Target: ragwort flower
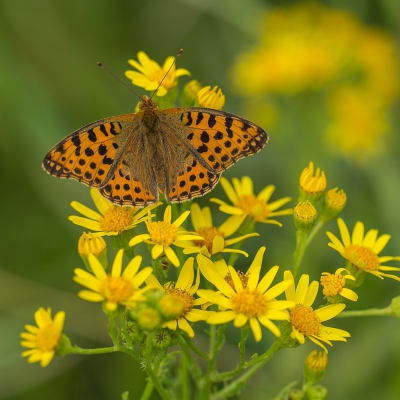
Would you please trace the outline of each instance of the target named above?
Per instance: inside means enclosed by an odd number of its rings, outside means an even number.
[[[323,294],[328,298],[328,302],[332,298],[338,298],[338,295],[348,299],[353,301],[357,301],[358,297],[355,292],[345,287],[346,283],[346,280],[355,280],[355,279],[347,270],[343,268],[340,268],[336,270],[335,274],[324,272],[321,275],[320,282],[323,287]],[[348,273],[343,276],[343,272]],[[329,302],[334,302],[333,300]]]
[[[328,245],[337,251],[356,269],[354,275],[358,278],[364,272],[376,276],[381,279],[385,277],[400,281],[400,277],[382,271],[400,271],[400,268],[392,266],[382,265],[384,263],[395,260],[400,262],[400,256],[383,256],[379,257],[379,254],[384,248],[390,239],[391,235],[385,234],[378,237],[378,230],[374,229],[369,230],[364,236],[364,224],[359,221],[355,224],[351,237],[348,229],[342,218],[337,219],[338,224],[342,241],[330,232],[326,232],[331,241]]]
[[[211,312],[194,308],[194,306],[203,304],[205,302],[200,299],[195,299],[194,295],[198,289],[200,282],[200,275],[198,270],[195,280],[194,269],[194,258],[191,257],[187,259],[180,272],[177,282],[169,282],[162,286],[154,275],[151,275],[146,281],[149,287],[161,290],[168,294],[169,299],[174,298],[184,303],[183,312],[176,318],[163,324],[163,326],[174,331],[178,328],[187,333],[190,337],[194,337],[195,333],[190,324],[191,323],[206,319]]]
[[[197,99],[199,107],[205,107],[220,110],[222,109],[225,103],[225,95],[223,95],[222,90],[215,85],[211,90],[211,86],[206,86],[199,90],[197,94]]]
[[[145,267],[139,271],[140,266],[142,259],[141,255],[134,257],[129,263],[121,275],[124,251],[122,249],[117,252],[111,271],[111,274],[107,274],[98,259],[90,253],[88,259],[93,274],[78,268],[74,270],[75,274],[74,281],[91,290],[83,290],[78,293],[79,297],[85,300],[93,302],[100,302],[105,301],[105,308],[109,311],[115,311],[118,304],[131,308],[135,306],[136,302],[145,301],[146,297],[142,295],[151,288],[146,286],[143,290],[139,288],[152,272],[152,267]]]
[[[275,300],[292,282],[285,281],[270,287],[279,269],[278,265],[273,267],[260,279],[262,259],[265,247],[261,247],[246,274],[238,272],[230,266],[227,269],[227,275],[223,276],[217,271],[217,267],[212,261],[200,254],[197,258],[200,270],[206,279],[216,286],[218,291],[200,289],[196,293],[207,302],[220,306],[220,311],[215,312],[205,321],[209,324],[223,324],[232,321],[235,327],[241,328],[248,323],[257,342],[262,339],[262,332],[260,324],[269,329],[275,336],[279,337],[281,333],[272,320],[289,320],[289,315],[285,309],[294,305],[293,301]]]
[[[53,320],[51,316],[51,308],[44,309],[42,306],[35,313],[35,319],[37,326],[29,325],[25,325],[25,329],[29,332],[24,332],[20,335],[24,340],[20,342],[21,346],[29,348],[30,349],[23,352],[21,356],[28,357],[28,363],[40,362],[41,367],[46,367],[54,357],[55,351],[60,341],[62,335],[62,331],[65,319],[65,312],[61,311],[57,312]]]
[[[122,207],[116,206],[103,197],[97,189],[91,187],[90,194],[96,206],[100,213],[95,211],[76,201],[71,202],[71,206],[85,217],[75,216],[69,216],[68,219],[75,224],[96,232],[92,236],[114,236],[120,234],[124,231],[132,229],[147,218],[148,211],[158,206],[163,203],[158,203],[141,209],[134,207]]]
[[[186,211],[171,224],[171,206],[167,206],[164,213],[164,217],[163,221],[152,221],[150,211],[146,222],[148,233],[135,236],[129,243],[130,246],[134,246],[139,243],[143,242],[153,245],[151,252],[152,258],[156,259],[164,253],[168,259],[175,267],[179,267],[180,263],[178,258],[171,246],[173,244],[180,247],[185,247],[190,246],[190,243],[186,244],[185,242],[192,240],[203,240],[203,237],[196,235],[190,233],[179,229],[180,225],[184,222],[190,213],[190,211]]]
[[[276,187],[272,185],[265,187],[256,197],[253,190],[253,183],[250,177],[244,176],[241,180],[234,178],[232,179],[233,187],[226,178],[222,177],[220,181],[223,188],[226,194],[233,205],[230,205],[220,199],[212,198],[211,201],[220,205],[219,210],[234,216],[238,221],[243,220],[247,216],[255,222],[274,224],[282,226],[281,222],[269,218],[279,216],[292,214],[292,209],[288,209],[275,211],[291,200],[291,198],[287,197],[268,203]]]
[[[342,311],[347,306],[342,303],[331,304],[315,310],[311,307],[318,293],[319,284],[316,280],[309,284],[309,276],[305,274],[302,275],[296,289],[295,285],[293,275],[290,271],[285,271],[284,276],[285,282],[293,282],[285,291],[287,300],[293,301],[295,305],[290,307],[290,323],[292,327],[291,337],[296,339],[302,345],[305,341],[305,337],[307,337],[316,344],[324,349],[326,353],[328,352],[326,348],[321,342],[325,343],[332,346],[331,341],[346,341],[345,337],[350,337],[349,333],[343,330],[322,325],[322,322],[332,319]]]
[[[257,233],[252,233],[234,238],[230,239],[224,239],[234,234],[239,228],[245,216],[241,219],[229,217],[223,224],[218,227],[213,226],[211,211],[209,207],[204,207],[202,210],[196,202],[191,205],[191,219],[194,229],[198,235],[205,239],[199,240],[192,241],[192,245],[187,245],[183,251],[186,254],[201,253],[208,257],[220,253],[239,253],[248,256],[248,254],[242,250],[229,248],[227,247],[251,237],[258,236],[260,235]]]
[[[177,85],[177,78],[184,75],[191,75],[188,70],[181,68],[176,69],[174,62],[175,58],[174,56],[167,57],[162,67],[155,61],[150,59],[145,52],[141,51],[137,54],[139,62],[138,61],[131,59],[127,62],[140,72],[129,70],[125,72],[125,76],[132,81],[133,84],[148,91],[153,91],[158,88],[156,95],[161,97],[165,95],[168,91]],[[162,81],[161,87],[159,86],[161,82]],[[169,72],[166,72],[171,68]]]

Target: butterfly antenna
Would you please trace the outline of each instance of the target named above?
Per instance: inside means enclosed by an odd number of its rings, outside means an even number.
[[[164,76],[160,82],[156,89],[152,95],[150,99],[152,99],[155,94],[170,71],[176,62],[177,58],[182,54],[183,50],[184,49],[180,49],[175,58],[173,62]]]
[[[121,83],[126,87],[133,93],[142,100],[142,97],[137,94],[134,90],[127,85],[113,73],[106,67],[100,62],[97,62],[97,65],[105,70]]]

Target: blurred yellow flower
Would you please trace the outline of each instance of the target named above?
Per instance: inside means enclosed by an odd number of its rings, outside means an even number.
[[[390,108],[400,91],[399,66],[394,38],[375,27],[368,27],[348,12],[336,9],[330,9],[316,2],[303,2],[284,7],[279,7],[268,13],[261,20],[261,41],[257,48],[249,53],[241,55],[233,69],[233,81],[239,92],[248,94],[253,97],[257,94],[295,95],[306,90],[320,90],[327,97],[328,111],[331,122],[328,126],[326,134],[330,148],[337,149],[345,155],[355,157],[359,161],[365,161],[368,155],[384,149],[384,142]]]
[[[40,362],[41,367],[46,367],[51,361],[54,356],[56,347],[59,345],[60,340],[65,319],[65,312],[61,311],[57,312],[53,320],[51,316],[51,308],[44,309],[42,306],[35,313],[35,319],[37,326],[29,325],[25,325],[25,329],[29,332],[24,332],[20,335],[24,340],[19,344],[30,349],[23,352],[21,356],[28,357],[28,363]]]

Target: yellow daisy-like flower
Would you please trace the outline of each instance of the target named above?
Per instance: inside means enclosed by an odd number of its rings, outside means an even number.
[[[209,324],[222,324],[233,321],[234,326],[240,328],[248,323],[257,342],[262,339],[262,332],[260,324],[267,328],[278,338],[281,334],[278,328],[271,320],[289,320],[289,315],[285,309],[294,305],[293,301],[275,300],[292,282],[284,281],[270,287],[280,267],[274,266],[268,271],[260,281],[260,274],[263,254],[266,247],[262,247],[257,253],[249,269],[245,275],[237,271],[230,266],[227,267],[227,273],[224,277],[217,271],[217,267],[212,261],[200,254],[197,257],[199,268],[206,279],[216,286],[218,291],[199,289],[197,293],[204,301],[220,306],[220,311],[214,313],[205,321]]]
[[[323,293],[326,297],[331,298],[341,296],[348,299],[353,301],[357,301],[358,297],[355,292],[345,287],[346,283],[346,280],[350,280],[355,281],[355,279],[347,270],[343,268],[338,268],[334,274],[323,272],[321,277],[320,282],[323,287]],[[347,274],[343,275],[342,272],[347,272]]]
[[[197,292],[200,282],[200,275],[198,270],[195,282],[194,281],[194,258],[190,257],[185,262],[180,272],[178,279],[176,283],[170,282],[162,286],[154,275],[151,275],[146,281],[149,287],[161,290],[168,294],[169,299],[174,298],[184,305],[183,310],[180,315],[176,318],[163,324],[163,327],[165,327],[175,331],[178,328],[187,333],[189,337],[194,337],[195,333],[189,322],[197,322],[205,319],[210,315],[209,311],[194,308],[194,306],[204,304],[204,302],[200,299],[195,299],[193,295]]]
[[[220,205],[219,209],[223,212],[234,216],[238,220],[247,216],[255,222],[274,224],[282,227],[282,223],[269,218],[285,215],[292,215],[293,209],[288,209],[276,211],[292,199],[287,197],[268,203],[272,195],[275,190],[275,186],[271,185],[265,187],[256,197],[253,190],[253,183],[250,177],[244,176],[241,180],[234,178],[232,179],[233,187],[226,178],[222,177],[220,181],[223,188],[227,196],[233,205],[230,205],[220,199],[212,198],[211,201]]]
[[[24,339],[20,344],[22,346],[30,349],[23,352],[21,356],[28,357],[28,363],[40,362],[41,367],[45,367],[50,363],[54,356],[56,347],[58,346],[60,340],[65,319],[65,312],[61,311],[57,312],[53,320],[51,316],[51,308],[44,309],[42,306],[36,311],[34,316],[37,326],[29,325],[25,325],[25,329],[29,332],[24,332],[19,335]]]
[[[152,272],[152,267],[145,267],[139,271],[140,266],[142,259],[141,255],[134,257],[129,263],[121,276],[122,266],[122,261],[124,253],[122,249],[117,252],[111,271],[111,274],[107,274],[101,264],[95,256],[89,253],[88,260],[93,274],[78,268],[74,270],[75,274],[74,281],[91,290],[83,290],[78,293],[79,298],[92,302],[100,302],[105,301],[105,306],[108,311],[112,311],[116,310],[118,304],[133,308],[137,302],[144,301],[147,299],[143,295],[149,288],[139,289],[140,285],[145,281]]]
[[[338,218],[337,222],[339,227],[342,242],[334,235],[330,232],[326,232],[331,241],[328,245],[337,251],[356,269],[355,273],[357,278],[364,272],[369,273],[382,279],[385,277],[400,281],[400,277],[381,271],[400,271],[400,268],[381,264],[393,260],[400,261],[400,256],[383,256],[379,257],[379,254],[384,248],[390,239],[391,235],[385,234],[378,237],[378,230],[374,229],[369,230],[364,236],[364,224],[359,221],[355,224],[351,237],[348,229],[343,219]]]
[[[167,57],[162,67],[155,61],[150,59],[142,50],[137,54],[139,62],[131,59],[127,62],[140,72],[129,70],[125,72],[125,76],[132,81],[133,84],[148,91],[152,91],[156,90],[162,80],[162,85],[158,88],[156,95],[162,97],[169,91],[167,90],[174,88],[177,84],[177,78],[186,75],[190,75],[189,71],[182,68],[176,69],[174,62],[175,58],[174,56]],[[169,72],[167,71],[171,68]]]
[[[149,211],[149,213],[146,222],[148,233],[135,236],[129,243],[130,246],[134,246],[142,242],[153,245],[151,252],[152,258],[156,259],[164,253],[169,260],[175,267],[179,267],[180,263],[178,258],[171,246],[172,244],[181,247],[185,247],[190,246],[190,242],[186,245],[184,242],[195,240],[203,240],[203,237],[179,230],[180,225],[184,222],[190,213],[190,211],[185,212],[172,223],[171,222],[171,206],[167,206],[164,213],[164,217],[163,221],[153,221]]]
[[[304,201],[308,200],[315,205],[319,200],[325,191],[327,186],[327,182],[325,174],[320,168],[317,168],[314,174],[314,163],[310,162],[308,167],[304,168],[300,176],[299,183],[299,201]]]
[[[241,219],[229,217],[224,223],[218,227],[215,227],[212,222],[212,215],[209,207],[204,207],[202,210],[196,202],[191,205],[191,219],[194,229],[198,235],[205,239],[193,241],[191,245],[187,245],[183,251],[186,254],[201,253],[208,257],[220,253],[239,253],[248,257],[248,254],[242,250],[226,248],[231,245],[251,237],[258,236],[260,235],[257,233],[252,233],[235,238],[229,239],[224,239],[234,234],[239,228],[245,217],[245,214]]]
[[[295,305],[290,308],[290,323],[292,327],[291,337],[296,339],[302,345],[305,341],[305,337],[307,337],[316,344],[324,349],[326,353],[328,352],[326,348],[321,342],[325,343],[332,346],[331,341],[342,341],[346,342],[346,337],[350,337],[349,333],[343,330],[322,325],[322,323],[333,318],[341,312],[347,306],[342,303],[331,304],[315,310],[311,307],[318,293],[319,284],[316,280],[309,284],[309,276],[305,274],[302,275],[296,289],[295,286],[293,275],[290,271],[285,271],[284,276],[285,282],[292,282],[285,292],[287,300],[293,301]]]
[[[112,236],[117,235],[124,231],[134,228],[138,224],[144,221],[147,217],[148,211],[162,204],[158,203],[142,209],[134,207],[122,207],[116,206],[102,196],[97,189],[91,187],[90,194],[94,203],[100,213],[95,211],[76,201],[71,202],[72,209],[73,208],[85,217],[75,216],[69,216],[68,219],[75,224],[96,232],[92,236]]]
[[[200,90],[197,94],[197,100],[200,107],[205,107],[220,110],[222,109],[225,103],[225,95],[223,95],[222,90],[215,85],[212,89],[211,86],[206,86]]]

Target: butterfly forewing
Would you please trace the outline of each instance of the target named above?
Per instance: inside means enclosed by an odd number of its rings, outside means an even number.
[[[109,176],[118,148],[118,146],[114,138],[122,132],[122,126],[117,117],[113,117],[95,122],[71,134],[55,145],[45,157],[42,166],[50,174],[62,178],[71,178],[93,187],[101,187]]]

